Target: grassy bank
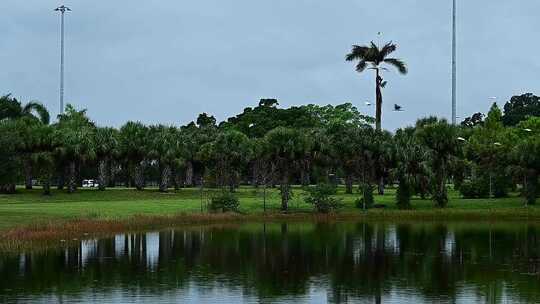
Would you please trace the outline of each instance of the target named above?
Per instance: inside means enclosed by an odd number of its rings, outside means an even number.
[[[157,223],[190,222],[204,219],[210,223],[213,219],[220,221],[245,219],[254,220],[264,219],[268,217],[289,219],[312,218],[313,207],[304,202],[304,192],[298,187],[294,189],[294,194],[290,204],[290,215],[281,215],[279,211],[280,203],[278,191],[274,189],[267,191],[267,215],[264,216],[263,193],[251,187],[243,187],[236,192],[240,200],[240,208],[241,216],[217,217],[210,217],[201,214],[201,208],[206,213],[206,205],[213,194],[214,190],[206,190],[202,192],[196,188],[161,193],[154,189],[139,191],[119,188],[111,189],[101,192],[94,189],[83,189],[73,194],[55,191],[49,196],[43,196],[40,189],[30,190],[20,189],[16,195],[0,195],[0,234],[5,235],[9,230],[13,237],[13,231],[19,231],[23,228],[35,231],[46,230],[71,222],[86,223],[85,229],[91,231],[88,223],[95,222],[102,226],[107,222],[116,227],[122,222],[131,223],[122,229],[148,226],[148,219]],[[469,200],[460,198],[458,193],[451,191],[449,207],[445,209],[436,208],[432,201],[415,197],[412,202],[414,210],[404,211],[398,210],[395,203],[395,189],[387,189],[384,196],[375,196],[376,203],[385,205],[384,210],[370,210],[365,214],[353,206],[358,194],[347,195],[342,188],[337,196],[343,200],[343,208],[331,218],[353,218],[403,220],[477,219],[496,220],[540,220],[540,208],[535,206],[524,207],[522,198],[515,195],[502,199],[487,199]],[[134,219],[140,219],[141,225],[136,224]],[[165,220],[156,220],[163,216]],[[71,229],[75,227],[65,227]]]

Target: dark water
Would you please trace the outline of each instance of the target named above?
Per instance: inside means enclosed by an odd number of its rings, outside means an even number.
[[[344,223],[335,224],[295,223],[291,224],[260,224],[175,230],[138,234],[121,234],[111,238],[78,242],[41,253],[0,254],[0,302],[5,303],[175,303],[406,303],[540,303],[540,227],[524,223],[500,224],[455,223],[443,224],[400,224]]]

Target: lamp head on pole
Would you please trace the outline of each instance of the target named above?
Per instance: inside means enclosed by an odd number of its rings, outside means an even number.
[[[58,7],[54,10],[57,11],[59,11],[63,13],[67,12],[65,11],[70,11],[72,10],[68,7],[63,5]]]

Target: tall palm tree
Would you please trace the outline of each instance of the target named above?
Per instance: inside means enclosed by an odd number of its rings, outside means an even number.
[[[396,50],[397,46],[390,41],[381,48],[378,47],[375,43],[371,42],[370,46],[365,46],[353,45],[351,52],[346,55],[346,61],[359,61],[356,66],[356,71],[362,73],[366,68],[375,70],[376,74],[376,130],[381,131],[382,103],[382,89],[386,83],[381,75],[381,70],[386,69],[381,65],[387,64],[396,68],[400,74],[406,74],[408,71],[406,65],[402,60],[394,58],[387,57]]]

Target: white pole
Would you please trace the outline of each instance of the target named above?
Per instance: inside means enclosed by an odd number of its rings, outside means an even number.
[[[457,123],[456,118],[456,86],[457,88],[456,81],[456,0],[453,0],[452,23],[452,122],[454,125]]]
[[[55,9],[55,11],[59,11],[61,14],[61,42],[60,75],[60,108],[59,113],[62,114],[64,113],[64,16],[66,11],[71,11],[71,9],[63,5]]]
[[[64,112],[64,103],[63,99],[64,91],[64,16],[65,12],[63,9],[61,12],[61,57],[60,78],[60,113],[63,114]]]

